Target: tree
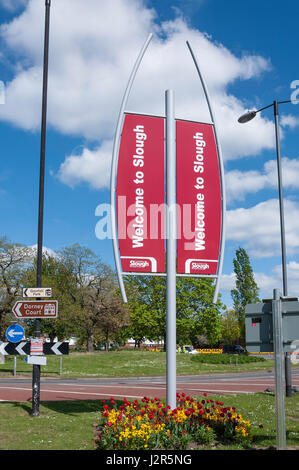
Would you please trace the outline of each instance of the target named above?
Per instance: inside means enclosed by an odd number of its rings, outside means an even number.
[[[48,334],[52,342],[55,337],[62,339],[75,334],[87,347],[89,351],[93,350],[95,338],[104,337],[106,345],[111,338],[117,337],[119,330],[127,324],[128,313],[120,299],[115,276],[110,267],[105,264],[90,250],[77,244],[58,251],[55,255],[43,254],[42,267],[42,285],[52,287],[53,297],[58,300],[59,310],[57,319],[41,319],[41,332]],[[36,254],[34,249],[11,243],[5,238],[0,238],[0,339],[4,338],[5,331],[10,321],[14,319],[12,312],[13,305],[22,295],[22,287],[36,286]],[[26,334],[35,336],[35,320],[26,320]]]
[[[12,307],[21,295],[23,273],[26,268],[32,261],[32,249],[9,241],[3,236],[0,240],[0,339],[4,339],[4,336],[6,329],[11,321],[15,319],[14,315],[12,313]]]
[[[177,336],[179,344],[187,342],[186,332],[188,332],[188,337],[191,343],[195,343],[199,336],[205,336],[208,340],[209,344],[214,344],[220,339],[221,329],[221,320],[220,311],[222,307],[221,299],[215,304],[213,304],[214,285],[213,280],[207,278],[185,277],[179,277],[177,280]]]
[[[141,343],[146,339],[153,341],[159,341],[159,326],[158,319],[153,315],[149,305],[141,300],[142,296],[140,290],[140,284],[137,279],[133,280],[128,278],[126,284],[126,289],[129,302],[128,304],[129,316],[128,326],[123,329],[123,333],[126,337],[126,339],[131,338],[135,339],[135,346],[140,347]],[[141,281],[141,285],[143,288],[143,284]]]
[[[178,344],[185,344],[194,341],[198,335],[202,334],[207,336],[210,342],[215,342],[220,338],[221,330],[220,311],[221,303],[219,300],[215,306],[212,302],[214,287],[210,279],[187,277],[177,277],[177,307],[176,312],[177,340]],[[131,313],[130,319],[131,331],[135,334],[134,338],[140,341],[145,337],[152,340],[164,338],[164,349],[166,346],[166,281],[165,277],[159,276],[131,276],[126,279],[126,283],[128,287],[128,293],[129,309]]]
[[[239,324],[240,332],[243,339],[245,339],[245,306],[248,304],[258,302],[259,298],[258,294],[259,290],[254,278],[253,272],[249,257],[244,248],[239,247],[236,251],[236,256],[233,261],[234,267],[234,271],[236,276],[235,289],[231,290],[231,294],[234,304],[234,309],[237,315]]]
[[[117,335],[118,329],[126,324],[124,308],[120,300],[120,296],[117,290],[116,279],[110,267],[105,264],[88,248],[76,244],[58,251],[54,256],[44,255],[42,265],[42,275],[43,285],[52,287],[53,297],[58,300],[59,312],[57,319],[41,320],[41,332],[49,335],[52,341],[55,337],[62,339],[73,335],[78,337],[80,343],[86,345],[88,351],[93,351],[94,345],[98,338],[104,337],[106,344],[111,337]],[[34,264],[24,273],[23,282],[30,286],[34,282],[36,270],[36,259]],[[31,322],[30,334],[34,335],[34,323]]]
[[[41,332],[48,335],[52,342],[56,336],[60,340],[71,335],[73,330],[72,311],[73,303],[70,298],[67,286],[70,286],[70,279],[73,275],[72,272],[67,271],[61,257],[57,255],[49,255],[43,252],[42,267],[42,282],[43,286],[52,288],[52,297],[58,301],[58,317],[54,319],[41,319]],[[22,282],[24,286],[34,286],[36,282],[36,257],[32,264],[23,272]],[[27,320],[27,327],[26,331],[29,336],[35,336],[35,320]]]
[[[94,299],[92,306],[95,329],[95,339],[104,340],[106,352],[109,348],[109,343],[113,340],[117,342],[119,341],[119,334],[120,330],[128,325],[128,311],[122,300],[119,292],[116,286],[112,287],[111,284],[107,286],[108,290],[106,292],[103,288]]]
[[[89,352],[93,351],[96,338],[103,334],[107,345],[111,334],[117,334],[118,329],[126,324],[124,307],[120,300],[120,295],[117,289],[115,274],[109,266],[108,266],[90,250],[77,244],[72,246],[65,248],[59,252],[64,268],[68,275],[62,287],[68,292],[70,305],[69,306],[72,312],[72,324],[75,332],[80,338],[81,342],[85,343]]]
[[[221,320],[222,324],[222,341],[226,344],[228,344],[232,343],[240,338],[241,334],[240,332],[239,319],[234,309],[228,309],[223,315]]]

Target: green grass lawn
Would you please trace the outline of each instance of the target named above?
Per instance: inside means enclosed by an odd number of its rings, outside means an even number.
[[[62,356],[62,377],[66,378],[85,377],[126,377],[163,376],[166,372],[166,353],[162,352],[139,351],[135,350],[130,351],[124,350],[122,351],[87,353],[73,353]],[[241,372],[270,370],[274,370],[274,361],[270,358],[263,362],[259,362],[240,364],[237,356],[232,357],[231,364],[198,363],[191,358],[194,356],[187,354],[177,354],[177,375],[200,374],[208,374],[234,372]],[[47,366],[41,366],[41,372],[42,376],[59,376],[60,370],[60,357],[56,356],[47,356]],[[17,356],[17,365],[16,372],[17,376],[32,374],[32,366],[25,363],[24,356]],[[12,376],[14,369],[14,362],[12,356],[6,356],[5,364],[0,364],[0,376]]]
[[[40,408],[40,417],[31,417],[32,408],[31,403],[17,403],[4,402],[0,403],[0,450],[92,450],[94,443],[93,427],[100,419],[101,401],[85,401],[42,402]],[[103,352],[90,354],[84,353],[72,353],[62,358],[62,378],[84,377],[116,377],[151,376],[166,375],[166,354],[157,352],[126,350],[125,351]],[[252,433],[254,437],[253,446],[260,448],[268,448],[276,445],[275,414],[275,399],[273,394],[260,393],[258,394],[217,396],[212,398],[223,401],[225,406],[235,406],[245,419],[249,420],[252,424]],[[177,375],[190,374],[208,374],[234,372],[243,372],[263,370],[273,370],[273,359],[245,364],[236,363],[236,357],[232,358],[232,363],[226,364],[200,363],[192,359],[192,355],[184,354],[177,354]],[[286,398],[287,443],[289,447],[299,446],[299,393],[290,398]],[[60,366],[60,358],[56,356],[48,356],[48,365],[41,367],[41,376],[59,376]],[[17,376],[32,376],[32,366],[25,363],[24,357],[18,356],[17,361]],[[7,356],[4,364],[0,364],[0,377],[13,376],[14,358]],[[222,449],[243,449],[239,445],[226,447],[222,445]]]
[[[40,408],[40,416],[34,418],[30,416],[32,411],[30,403],[12,403],[6,402],[0,403],[0,450],[94,450],[94,423],[99,423],[100,417],[101,401],[85,401],[42,402]],[[236,395],[208,396],[211,398],[223,401],[225,406],[235,406],[237,410],[243,417],[251,422],[253,439],[251,448],[268,448],[276,446],[275,414],[275,399],[273,394],[258,393],[251,395]],[[286,415],[287,447],[299,449],[299,394],[295,394],[290,398],[286,398]],[[217,450],[244,450],[241,445],[236,444],[232,446],[225,445],[217,446]]]

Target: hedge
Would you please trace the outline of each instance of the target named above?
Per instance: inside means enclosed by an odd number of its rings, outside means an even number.
[[[225,364],[236,363],[241,364],[255,362],[259,362],[266,361],[265,357],[261,357],[242,355],[217,354],[210,354],[208,355],[194,355],[191,360],[198,363],[219,364]]]

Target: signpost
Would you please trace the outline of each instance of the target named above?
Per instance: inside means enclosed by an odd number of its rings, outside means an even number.
[[[7,342],[2,342],[0,345],[0,353],[4,355],[28,355],[30,352],[30,342],[22,341],[17,343]]]
[[[52,297],[52,288],[45,288],[41,287],[43,288],[23,288],[23,297],[26,298],[37,298]]]
[[[25,361],[27,364],[40,365],[46,365],[47,363],[47,358],[42,356],[27,356],[25,357]]]
[[[7,328],[6,333],[7,340],[14,343],[20,342],[24,337],[25,333],[24,334],[24,329],[21,325],[15,324]]]
[[[213,126],[209,124],[177,120],[176,124],[177,164],[177,203],[180,208],[180,222],[178,228],[178,244],[177,248],[178,268],[178,273],[193,275],[205,275],[216,276],[218,269],[219,251],[221,235],[221,186],[218,156]]]
[[[198,72],[207,102],[211,119],[211,123],[204,123],[176,120],[175,116],[174,90],[165,91],[165,117],[128,113],[125,109],[131,88],[143,56],[151,39],[151,34],[144,45],[133,68],[122,102],[114,140],[111,171],[110,189],[111,193],[111,223],[114,255],[117,274],[123,301],[128,302],[122,275],[167,275],[166,304],[166,329],[167,345],[166,383],[167,405],[176,408],[176,276],[201,276],[215,279],[213,303],[217,302],[224,252],[224,230],[225,196],[223,163],[216,131],[216,127],[208,92],[191,47],[187,44]],[[166,235],[163,231],[166,224]]]
[[[121,264],[124,272],[147,273],[165,273],[164,214],[165,193],[164,184],[164,118],[132,114],[126,114],[125,117],[119,153],[117,181],[117,202],[118,236]]]
[[[272,308],[273,320],[273,335],[274,351],[275,373],[275,391],[276,413],[276,434],[277,450],[286,450],[286,433],[285,410],[284,385],[284,361],[283,340],[282,317],[282,308],[281,295],[279,289],[274,289],[273,294]]]
[[[60,355],[58,356],[64,355],[68,355],[69,353],[69,343],[67,342],[55,342],[53,343],[49,342],[45,342],[43,345],[43,351],[44,355]]]
[[[167,90],[165,94],[166,130],[166,201],[167,207],[166,230],[166,264],[167,270],[166,293],[166,361],[167,403],[172,409],[176,408],[176,259],[177,237],[177,218],[176,195],[176,138],[175,109],[174,94],[173,90]]]
[[[32,339],[30,343],[30,355],[34,356],[37,355],[42,355],[43,353],[43,340],[39,338],[34,338],[36,339]]]
[[[165,273],[165,256],[166,252],[164,226],[168,209],[165,203],[165,177],[167,173],[164,168],[164,141],[168,139],[164,131],[167,126],[167,118],[125,113],[123,129],[119,150],[116,193],[117,205],[117,232],[121,266],[124,274],[146,274]],[[178,225],[175,230],[177,241],[177,273],[183,275],[217,277],[218,273],[222,223],[222,201],[219,157],[216,144],[214,125],[174,119],[176,139],[173,146],[176,166],[173,176],[176,195],[174,209],[178,211]]]
[[[33,319],[40,318],[57,318],[58,314],[58,302],[55,300],[47,301],[20,301],[16,302],[12,310],[17,318]]]
[[[34,339],[30,341],[21,341],[17,343],[7,342],[2,342],[0,345],[0,354],[7,355],[21,355],[25,356],[30,355],[34,355],[33,352],[34,347],[33,344]],[[42,345],[39,342],[39,348],[34,350],[40,355],[60,355],[69,355],[69,342],[43,342]]]

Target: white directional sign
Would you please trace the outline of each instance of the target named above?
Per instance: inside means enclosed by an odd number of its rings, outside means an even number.
[[[26,356],[25,361],[29,364],[42,365],[46,365],[47,363],[47,358],[43,356]]]
[[[47,287],[47,288],[42,287],[40,288],[23,288],[23,297],[26,298],[37,298],[52,297],[52,288]]]

